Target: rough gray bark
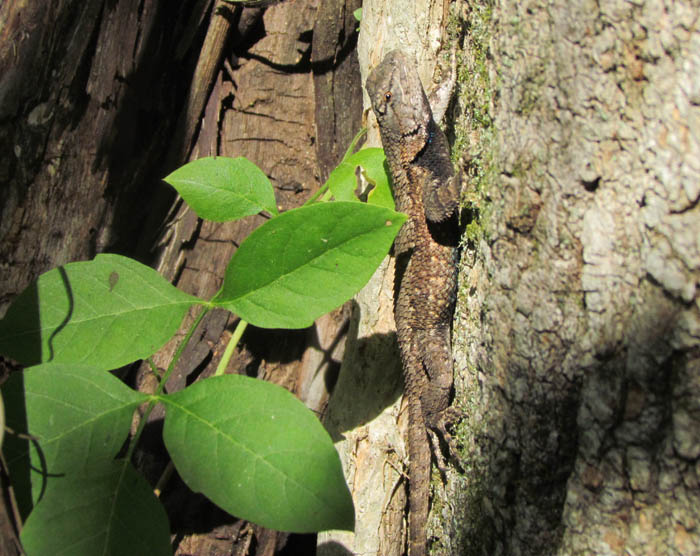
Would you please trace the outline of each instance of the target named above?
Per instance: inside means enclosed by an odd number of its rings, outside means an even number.
[[[474,226],[465,252],[455,333],[463,381],[459,396],[469,415],[464,426],[466,474],[450,485],[461,501],[448,507],[442,554],[693,554],[698,548],[699,372],[700,313],[696,289],[700,267],[700,171],[699,6],[697,2],[596,2],[510,3],[464,7],[469,33],[465,50],[469,80],[462,85],[462,127],[471,135],[464,148],[471,152],[480,228]]]

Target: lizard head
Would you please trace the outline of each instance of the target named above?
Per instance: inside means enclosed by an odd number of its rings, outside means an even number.
[[[387,54],[379,65],[371,72],[366,81],[366,88],[370,97],[373,110],[377,118],[385,149],[388,144],[402,144],[405,154],[412,160],[425,146],[429,139],[429,123],[432,117],[431,109],[414,64],[400,50],[393,50]]]

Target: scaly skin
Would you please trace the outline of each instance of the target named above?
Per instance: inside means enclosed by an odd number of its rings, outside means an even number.
[[[405,393],[409,412],[409,556],[424,556],[427,552],[426,528],[429,506],[431,460],[428,429],[444,431],[444,420],[448,412],[453,380],[453,366],[450,342],[450,329],[456,293],[457,245],[458,236],[457,217],[458,198],[457,181],[451,162],[447,139],[434,120],[430,106],[414,66],[401,51],[391,51],[369,76],[366,85],[378,123],[393,182],[396,209],[409,217],[397,236],[394,246],[396,261],[395,294],[395,317],[398,341],[404,370]]]

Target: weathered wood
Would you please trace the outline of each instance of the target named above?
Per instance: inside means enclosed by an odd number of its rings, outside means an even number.
[[[158,186],[159,163],[165,151],[178,108],[178,85],[189,80],[187,56],[192,45],[183,43],[190,35],[182,30],[205,9],[207,2],[184,4],[162,10],[158,1],[123,0],[109,3],[53,2],[49,6],[3,2],[0,20],[4,21],[0,55],[0,143],[4,153],[0,176],[4,185],[0,191],[0,257],[5,269],[0,275],[0,312],[29,281],[43,271],[69,261],[89,258],[106,249],[129,252],[136,242],[151,199]],[[178,50],[183,58],[172,56]]]
[[[320,142],[332,152],[343,152],[360,123],[360,109],[350,114],[344,106],[351,104],[336,91],[336,104],[331,111],[333,120],[344,122],[344,128],[332,132],[317,128],[310,37],[317,10],[315,2],[285,2],[267,8],[260,19],[251,23],[248,37],[232,36],[233,45],[217,75],[199,130],[199,136],[190,158],[213,155],[244,156],[260,166],[273,182],[279,210],[287,210],[303,203],[321,184],[317,148]],[[325,408],[329,387],[334,384],[342,356],[348,311],[340,309],[319,319],[311,329],[300,331],[271,331],[249,327],[229,367],[230,372],[245,372],[288,387],[320,415]],[[251,231],[265,221],[263,217],[250,217],[234,223],[201,222],[185,205],[178,204],[164,229],[160,243],[159,269],[182,289],[206,298],[218,291],[228,261],[238,245]],[[310,554],[309,541],[227,521],[214,531],[186,535],[179,550],[183,553],[225,553],[227,545],[214,537],[234,537],[236,554],[249,554],[250,537],[255,539],[256,554],[270,554],[289,543],[308,547],[302,551]],[[205,318],[198,333],[200,343],[185,352],[169,384],[169,389],[181,388],[196,375],[203,377],[213,373],[237,320],[224,312],[213,312]],[[347,60],[328,68],[325,76],[333,80],[336,72],[343,70],[348,94],[361,89],[355,60],[355,83],[346,76],[352,74],[352,58],[348,53]],[[186,504],[190,529],[196,529],[197,515],[211,513],[210,504],[201,498],[190,495]],[[180,339],[180,334],[158,354],[157,363],[163,367]],[[182,505],[181,495],[173,510]],[[154,462],[154,470],[165,464]]]
[[[316,129],[311,40],[318,1],[285,2],[264,9],[220,7],[228,13],[224,21],[211,0],[192,1],[175,7],[156,1],[123,0],[106,3],[58,2],[45,6],[4,3],[0,7],[0,34],[0,147],[13,155],[0,161],[0,261],[0,304],[4,306],[37,274],[59,264],[114,250],[154,262],[160,271],[184,290],[208,298],[219,288],[230,255],[249,232],[265,220],[255,216],[233,224],[202,223],[180,203],[173,205],[174,193],[159,180],[182,163],[190,150],[192,158],[209,155],[245,156],[263,168],[273,182],[281,211],[300,205],[318,187],[322,170],[317,161],[319,141],[332,153],[342,152],[359,125],[359,111],[339,93],[359,90],[359,82],[353,82],[352,27],[346,13],[341,26],[347,35],[336,65],[325,69],[322,77],[338,82],[334,75],[342,65],[343,89],[335,91],[331,116],[338,130]],[[320,414],[342,357],[348,310],[341,309],[319,320],[314,328],[294,333],[249,329],[230,369],[266,378],[297,392]],[[209,534],[181,536],[179,553],[251,554],[256,543],[261,553],[300,541],[236,521],[173,482],[162,495],[176,531],[206,530]],[[211,312],[198,333],[198,341],[185,355],[169,386],[178,389],[196,374],[207,375],[216,365],[234,324],[226,312]],[[153,450],[140,451],[138,464],[153,480],[167,461],[154,443]],[[164,367],[174,341],[156,359]],[[334,52],[331,39],[322,44]],[[148,390],[148,379],[139,384]]]
[[[0,314],[4,313],[9,302],[38,274],[63,263],[90,258],[103,250],[133,252],[158,185],[159,165],[165,154],[176,114],[182,101],[178,84],[188,81],[192,67],[187,61],[192,51],[198,51],[197,24],[205,14],[210,1],[190,2],[162,9],[159,1],[78,2],[67,0],[47,4],[27,2],[3,2],[0,7],[0,147],[4,153],[0,165]],[[3,553],[12,554],[6,531],[3,535]]]
[[[360,130],[358,125],[362,112],[362,87],[356,48],[358,23],[353,14],[355,10],[361,7],[361,0],[335,0],[322,2],[316,17],[313,34],[312,65],[314,76],[317,139],[316,144],[318,162],[321,170],[321,181],[327,179],[329,173],[339,162],[353,137]]]

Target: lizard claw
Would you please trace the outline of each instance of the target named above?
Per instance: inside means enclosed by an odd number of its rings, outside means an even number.
[[[444,483],[446,479],[447,468],[445,464],[442,447],[443,443],[447,448],[447,454],[449,462],[457,469],[461,472],[463,472],[456,441],[446,428],[455,424],[464,417],[464,413],[457,408],[452,406],[445,409],[440,415],[440,417],[433,426],[428,428],[429,437],[431,442],[432,451],[435,458],[436,466],[440,472]]]

